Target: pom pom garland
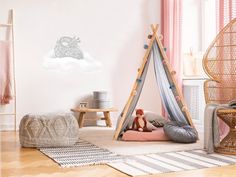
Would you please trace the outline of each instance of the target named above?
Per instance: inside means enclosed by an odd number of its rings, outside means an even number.
[[[152,35],[148,35],[148,39],[151,39],[152,37]]]
[[[174,85],[170,85],[169,88],[172,89],[176,86]]]
[[[162,61],[163,65],[166,65],[168,63],[166,62],[168,61],[164,60]]]
[[[137,79],[137,82],[141,82],[143,80],[141,79]]]
[[[144,46],[144,49],[148,49],[148,45],[146,43]]]

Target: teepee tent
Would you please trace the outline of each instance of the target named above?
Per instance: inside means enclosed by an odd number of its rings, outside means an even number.
[[[118,119],[116,130],[114,135],[114,139],[118,139],[127,126],[130,120],[132,114],[136,106],[140,96],[144,84],[148,69],[151,58],[153,58],[154,68],[156,81],[158,85],[160,92],[161,99],[165,109],[167,111],[170,120],[179,122],[179,123],[193,126],[193,123],[184,101],[183,97],[178,88],[174,77],[175,71],[172,70],[169,64],[163,47],[158,36],[157,35],[158,25],[151,25],[153,33],[152,35],[149,35],[150,40],[144,56],[142,65],[138,70],[138,74],[133,87],[131,93],[125,106]]]

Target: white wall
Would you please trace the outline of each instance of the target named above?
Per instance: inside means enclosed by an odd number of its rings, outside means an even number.
[[[42,0],[38,1],[26,0],[2,0],[0,6],[0,22],[5,22],[7,13],[10,8],[14,9],[15,27],[15,48],[16,70],[17,102],[17,117],[18,123],[23,115],[30,113],[60,111],[68,111],[79,103],[81,99],[89,94],[94,90],[105,90],[109,91],[113,105],[121,111],[129,95],[139,66],[145,51],[142,45],[147,42],[147,37],[151,23],[160,23],[160,0],[101,0],[97,1],[93,0]],[[79,71],[63,72],[47,70],[42,65],[44,55],[54,46],[57,39],[63,35],[76,36],[80,37],[82,47],[98,60],[103,63],[104,67],[101,72],[91,73],[84,74]],[[144,93],[147,93],[147,97],[142,100],[142,107],[146,109],[156,110],[160,111],[160,100],[158,94],[153,95],[154,89],[154,84],[144,87]],[[7,118],[7,120],[1,119],[1,124],[9,124],[13,123],[13,119]],[[154,83],[154,74],[146,81],[149,83]],[[113,114],[115,123],[117,114]]]

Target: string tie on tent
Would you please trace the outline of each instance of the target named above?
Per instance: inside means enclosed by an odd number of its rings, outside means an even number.
[[[180,101],[180,96],[177,96],[175,97],[177,101]]]
[[[163,38],[163,36],[161,34],[159,37],[159,40],[162,40]]]
[[[144,49],[148,49],[148,45],[146,43],[144,46]]]
[[[138,80],[137,78],[137,82],[139,82],[139,83],[143,80],[139,78]]]
[[[174,85],[170,85],[170,87],[168,88],[172,89],[176,86]]]

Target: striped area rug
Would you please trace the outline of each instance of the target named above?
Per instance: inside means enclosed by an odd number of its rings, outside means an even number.
[[[118,170],[131,176],[148,175],[161,173],[172,172],[176,172],[186,170],[193,170],[197,169],[214,167],[219,166],[224,166],[234,164],[236,164],[236,156],[232,156],[219,154],[206,154],[206,152],[202,150],[193,150],[191,151],[169,152],[167,153],[159,154],[139,155],[130,157],[126,160],[122,162],[112,163],[108,163],[108,165]]]
[[[75,146],[70,147],[54,148],[40,148],[39,150],[44,154],[55,161],[56,162],[61,166],[64,167],[73,167],[89,165],[104,164],[111,162],[123,161],[123,157],[109,151],[105,149],[100,148],[95,145],[88,142],[80,139],[75,145]]]

